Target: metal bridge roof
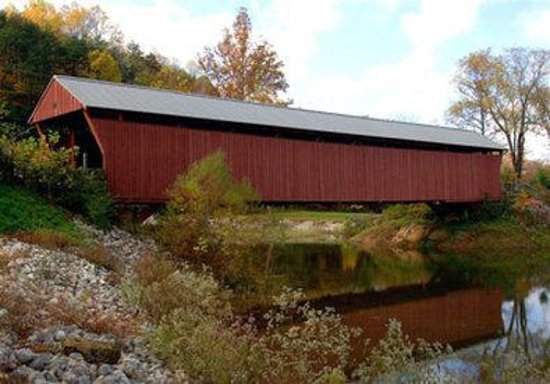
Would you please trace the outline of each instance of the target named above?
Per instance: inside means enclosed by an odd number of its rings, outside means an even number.
[[[422,124],[409,123],[365,117],[323,112],[238,101],[139,86],[66,76],[54,76],[53,80],[56,80],[86,108],[97,108],[218,121],[230,122],[308,131],[389,139],[498,150],[503,150],[502,146],[489,139],[474,132],[453,128]]]

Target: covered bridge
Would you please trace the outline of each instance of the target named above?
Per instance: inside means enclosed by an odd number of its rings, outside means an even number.
[[[38,103],[28,122],[42,129],[53,128],[66,132],[67,142],[80,148],[77,164],[104,168],[112,196],[119,202],[138,203],[156,203],[165,201],[167,187],[192,163],[217,150],[223,151],[235,176],[248,178],[266,202],[470,202],[500,198],[499,172],[502,147],[490,140],[473,132],[456,129],[265,105],[193,95],[171,91],[64,76],[54,76]]]

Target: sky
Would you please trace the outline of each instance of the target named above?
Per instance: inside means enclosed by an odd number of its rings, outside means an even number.
[[[254,37],[270,41],[285,64],[285,72],[290,86],[288,92],[294,107],[436,124],[446,124],[445,111],[456,96],[453,89],[452,80],[459,59],[471,52],[491,47],[496,53],[511,47],[550,48],[550,0],[217,0],[80,0],[83,5],[100,5],[123,32],[127,41],[134,40],[147,50],[154,50],[185,65],[194,60],[202,49],[219,41],[224,27],[230,27],[239,7],[247,7],[252,20]],[[532,138],[528,142],[529,157],[550,162],[550,144],[547,138]],[[21,8],[26,0],[0,0],[0,5],[12,3]],[[54,0],[53,4],[66,5],[74,0]]]

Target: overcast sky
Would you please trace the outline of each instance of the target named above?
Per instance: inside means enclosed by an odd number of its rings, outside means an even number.
[[[78,3],[89,5],[99,4],[120,28],[128,41],[134,40],[147,50],[155,50],[186,65],[206,45],[213,45],[219,40],[223,27],[230,26],[238,8],[242,6],[248,7],[256,36],[270,41],[283,60],[289,84],[289,94],[296,107],[439,124],[445,123],[444,112],[454,97],[451,81],[458,60],[470,52],[489,47],[498,52],[505,47],[522,46],[536,48],[550,48],[550,0],[240,0],[83,0]],[[529,142],[532,157],[550,161],[550,147],[546,138]],[[0,4],[13,3],[20,7],[27,2],[0,0]],[[73,0],[53,0],[54,4],[66,4]]]

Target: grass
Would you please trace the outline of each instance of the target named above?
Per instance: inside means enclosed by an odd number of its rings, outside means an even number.
[[[61,209],[54,206],[38,195],[23,188],[19,187],[9,186],[0,184],[0,233],[13,234],[24,232],[42,233],[43,237],[49,237],[54,232],[63,234],[70,238],[75,239],[81,238],[83,234],[70,220],[67,213]]]
[[[274,208],[246,215],[246,219],[252,226],[256,226],[260,224],[268,226],[277,227],[279,231],[279,238],[275,242],[288,243],[340,243],[342,240],[350,238],[360,232],[370,224],[379,214],[368,212],[355,212],[320,210],[314,210],[290,208],[286,209],[282,208]]]
[[[500,218],[495,220],[474,222],[452,223],[444,225],[442,229],[446,234],[444,238],[435,245],[439,250],[449,252],[485,252],[494,253],[514,250],[523,251],[531,251],[545,249],[550,249],[550,232],[546,229],[527,225],[516,219],[511,217],[509,218]]]
[[[351,219],[369,219],[377,215],[372,213],[358,212],[328,211],[320,210],[290,209],[284,209],[279,208],[271,210],[272,216],[277,219],[284,219],[306,221],[308,220],[313,221],[335,221],[344,222]]]

